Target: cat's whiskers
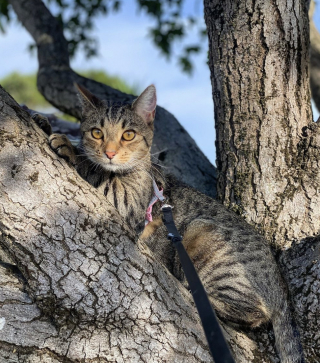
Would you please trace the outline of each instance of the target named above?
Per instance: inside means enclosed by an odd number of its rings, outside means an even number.
[[[92,158],[89,158],[90,162],[90,164],[89,162],[90,167],[89,171],[96,170],[98,170],[93,168],[97,165],[102,166],[99,163]],[[78,166],[86,162],[88,163],[88,158],[84,160],[77,164]]]
[[[131,159],[132,164],[131,165],[132,169],[134,169],[138,167],[139,166],[144,165],[144,166],[149,168],[150,170],[151,168],[151,163],[145,160],[141,159]]]
[[[164,148],[166,149],[163,149],[157,152],[151,153],[149,154],[152,156],[159,154],[163,152],[169,151],[168,150],[168,148]]]
[[[106,160],[94,151],[86,148],[82,145],[80,149],[84,154],[77,155],[85,160],[79,161],[78,166],[86,162],[89,158],[91,162],[90,165],[89,172],[93,171],[95,172],[101,168],[107,171],[113,171],[119,174],[128,173],[135,175],[141,175],[141,173],[147,176],[147,178],[153,180],[154,178],[154,173],[158,173],[158,175],[164,180],[164,176],[159,169],[155,165],[161,166],[161,165],[150,160],[150,154],[146,154],[145,158],[132,158],[127,162],[123,164],[112,164],[115,170],[108,168],[109,163],[105,163]],[[143,188],[144,184],[143,180],[137,184]]]
[[[90,159],[90,161],[94,164],[90,169],[90,171],[96,171],[98,166],[102,168],[105,166],[104,159],[103,157],[93,150],[89,150],[82,147],[82,151],[85,152],[85,155],[82,155]],[[78,165],[79,165],[86,160],[82,160]]]
[[[165,175],[160,171],[162,170],[158,168],[153,165],[152,166],[152,171],[157,173],[160,177],[161,179],[165,180]]]
[[[159,163],[159,158],[154,155],[158,155],[164,152],[166,152],[169,150],[166,148],[164,149],[154,153],[150,153],[151,159],[154,158],[152,159],[156,159],[157,162],[153,162],[156,164],[162,167],[166,167],[164,165],[158,164],[156,163]]]
[[[89,171],[95,171],[99,168],[97,167],[101,167],[101,165],[99,163],[92,161],[92,165],[90,167]]]
[[[171,168],[164,165],[159,163],[159,162],[157,159],[158,162],[152,161],[152,164],[156,165],[162,168],[169,169]]]
[[[88,158],[90,161],[90,166],[89,171],[94,171],[98,170],[98,167],[102,167],[101,162],[100,164],[98,160],[97,162],[97,155],[95,151],[85,149],[83,145],[78,149],[84,152],[84,154],[81,154],[77,156],[82,157],[85,159],[77,163],[77,167],[78,166],[86,162],[88,162]]]
[[[163,152],[168,151],[168,149],[166,148],[164,149],[154,153],[150,153],[152,164],[153,164],[165,169],[173,169],[171,168],[166,166],[160,163],[158,158],[153,155],[155,155],[159,154]],[[152,161],[155,160],[157,161]]]
[[[87,162],[88,162],[88,155],[77,155],[83,157],[84,159],[79,162],[77,162],[77,166],[79,166],[84,163]]]

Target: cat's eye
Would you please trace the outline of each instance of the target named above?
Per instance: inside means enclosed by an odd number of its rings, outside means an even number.
[[[123,139],[127,141],[129,141],[133,140],[136,134],[133,130],[127,130],[129,131],[125,131],[122,136]]]
[[[96,139],[101,139],[103,136],[103,132],[99,129],[95,128],[91,130],[91,132],[92,136]]]

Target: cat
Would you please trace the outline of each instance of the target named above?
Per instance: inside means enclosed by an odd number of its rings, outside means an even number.
[[[163,263],[173,275],[188,287],[175,250],[167,239],[167,232],[161,217],[161,202],[150,203],[156,192],[164,195],[167,203],[174,206],[173,214],[176,225],[183,239],[183,243],[194,264],[211,302],[219,318],[232,326],[255,328],[268,321],[272,322],[276,340],[276,346],[282,363],[300,363],[304,361],[299,337],[293,325],[285,286],[269,246],[265,239],[239,217],[214,200],[170,176],[163,177],[160,169],[151,162],[150,150],[153,137],[153,125],[156,107],[156,89],[152,84],[131,104],[110,104],[99,99],[79,84],[78,89],[82,104],[81,141],[78,147],[74,147],[65,135],[54,134],[49,137],[49,144],[56,153],[73,164],[80,175],[91,184],[102,191],[109,201],[132,228],[143,229],[140,240],[146,243],[159,261]]]

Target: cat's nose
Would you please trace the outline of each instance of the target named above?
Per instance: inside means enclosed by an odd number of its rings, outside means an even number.
[[[106,151],[106,154],[109,159],[112,159],[116,154],[116,152],[114,151]]]

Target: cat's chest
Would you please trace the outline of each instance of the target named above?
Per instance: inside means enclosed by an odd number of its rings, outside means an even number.
[[[118,211],[128,224],[137,224],[144,220],[145,215],[152,193],[152,182],[148,180],[137,180],[129,176],[127,177],[116,177],[110,178],[102,183],[99,187],[99,190],[104,193],[107,199]]]

